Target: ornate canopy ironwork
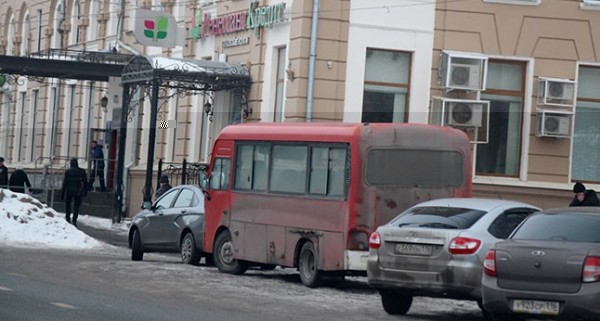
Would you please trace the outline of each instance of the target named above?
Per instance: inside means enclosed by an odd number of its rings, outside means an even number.
[[[138,55],[132,58],[124,68],[122,74],[122,84],[137,85],[149,84],[153,81],[158,81],[160,87],[165,87],[179,90],[200,91],[215,91],[241,89],[246,89],[250,84],[250,77],[248,72],[243,65],[201,60],[193,60],[159,57],[151,57]]]

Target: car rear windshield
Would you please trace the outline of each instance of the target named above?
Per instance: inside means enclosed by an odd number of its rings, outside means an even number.
[[[393,226],[404,227],[424,227],[448,229],[466,229],[470,227],[482,217],[486,212],[472,209],[451,207],[417,207],[402,214],[389,223]]]
[[[546,215],[540,214],[529,217],[511,237],[513,239],[542,240],[551,240],[577,242],[589,242],[600,243],[600,217],[591,215],[577,214],[562,214]]]

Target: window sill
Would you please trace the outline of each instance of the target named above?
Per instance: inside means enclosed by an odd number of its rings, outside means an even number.
[[[491,3],[506,4],[511,5],[532,6],[538,6],[541,4],[541,0],[482,0],[485,2]]]

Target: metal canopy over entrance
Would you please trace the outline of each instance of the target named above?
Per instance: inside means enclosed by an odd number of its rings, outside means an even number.
[[[135,56],[109,52],[93,52],[57,49],[50,50],[30,55],[26,57],[0,55],[0,73],[11,75],[16,79],[19,75],[35,79],[50,78],[101,81],[107,82],[110,77],[122,77],[123,89],[123,100],[121,117],[115,199],[118,209],[118,221],[122,216],[123,183],[127,120],[133,87],[140,86],[150,88],[152,93],[148,159],[144,201],[151,201],[151,186],[159,95],[159,89],[174,89],[179,96],[183,96],[207,91],[238,90],[245,93],[250,84],[250,75],[243,65],[232,65],[227,63],[199,60],[191,60],[160,57]]]
[[[161,87],[194,91],[216,91],[238,89],[246,89],[250,84],[250,79],[248,71],[241,65],[234,65],[222,62],[217,62],[202,60],[191,60],[161,57],[134,56],[124,68],[122,74],[122,84],[149,84],[154,80],[158,81]]]
[[[135,87],[142,86],[151,91],[151,111],[150,116],[149,143],[144,191],[144,206],[148,206],[152,199],[152,180],[158,109],[159,93],[161,89],[170,89],[180,96],[192,95],[209,91],[236,90],[245,93],[250,84],[250,75],[243,65],[234,65],[223,62],[181,59],[162,57],[151,57],[139,55],[132,58],[129,63],[125,66],[121,77],[123,86],[123,104],[121,120],[117,173],[117,183],[121,182],[124,168],[124,158],[125,148],[128,107]],[[117,184],[117,189],[121,188]]]
[[[51,78],[102,81],[106,82],[111,77],[120,77],[124,66],[132,59],[133,55],[128,55],[109,52],[94,52],[67,50],[50,49],[50,50],[38,53],[32,54],[26,57],[0,55],[0,73],[11,75],[18,75],[28,77]]]

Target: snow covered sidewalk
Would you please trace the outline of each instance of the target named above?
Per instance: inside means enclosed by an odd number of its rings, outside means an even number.
[[[64,213],[59,213],[27,194],[15,193],[7,189],[0,189],[0,244],[22,247],[35,247],[87,249],[103,246],[104,244],[86,234],[64,220]],[[100,230],[112,230],[116,233],[127,233],[127,223],[113,224],[110,220],[86,215],[79,215],[78,223]]]

